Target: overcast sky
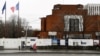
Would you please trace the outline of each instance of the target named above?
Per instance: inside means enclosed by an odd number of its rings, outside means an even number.
[[[33,29],[40,29],[41,25],[40,27],[41,23],[40,25],[40,19],[41,17],[45,17],[46,15],[50,15],[52,11],[54,5],[57,4],[81,4],[85,5],[89,3],[93,3],[100,4],[100,0],[19,0],[20,4],[20,9],[19,7],[20,11],[19,9],[20,13],[20,17],[25,18],[29,23],[29,25],[31,25]],[[5,1],[7,2],[7,19],[13,14],[16,14],[16,16],[18,11],[16,11],[13,13],[12,12],[10,8],[13,6],[15,6],[18,2],[18,0],[6,0],[0,0],[0,11],[1,9],[2,10],[3,4],[4,6]],[[4,16],[6,15],[4,13],[3,16],[1,12],[3,12],[1,11],[0,12],[0,19],[2,16],[2,20],[6,19],[5,18]]]

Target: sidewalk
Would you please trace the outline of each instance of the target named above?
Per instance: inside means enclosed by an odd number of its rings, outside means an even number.
[[[45,54],[43,53],[50,54],[48,53],[53,54],[100,54],[100,51],[88,50],[35,50],[37,51],[29,50],[0,50],[0,54],[6,54],[10,53],[8,54],[21,53],[36,53]]]

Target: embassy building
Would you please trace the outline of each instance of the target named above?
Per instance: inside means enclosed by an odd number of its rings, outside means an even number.
[[[52,13],[51,15],[47,15],[46,17],[41,18],[41,30],[39,34],[39,38],[51,38],[64,39],[68,38],[73,39],[100,39],[100,4],[91,4],[83,5],[79,4],[75,5],[66,5],[58,4],[53,6],[55,7],[52,9]]]

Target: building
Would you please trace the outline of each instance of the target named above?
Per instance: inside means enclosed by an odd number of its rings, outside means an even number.
[[[80,39],[83,38],[88,39],[93,38],[91,39],[96,39],[100,38],[100,9],[99,11],[100,7],[100,4],[93,4],[83,5],[79,4],[75,5],[64,5],[58,4],[53,6],[55,7],[52,9],[52,15],[48,15],[45,17],[41,18],[41,31],[39,35],[39,38],[52,38],[56,39],[54,38],[61,39],[71,38],[78,39],[76,38]]]

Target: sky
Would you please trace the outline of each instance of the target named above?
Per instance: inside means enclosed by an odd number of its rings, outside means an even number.
[[[46,17],[46,16],[51,14],[52,12],[53,6],[56,4],[83,4],[84,5],[93,3],[96,4],[100,4],[100,0],[5,0],[0,0],[0,11],[1,9],[0,14],[0,19],[5,20],[5,14],[2,14],[2,8],[5,2],[6,1],[7,3],[7,17],[6,15],[7,19],[8,20],[10,16],[14,14],[18,15],[18,11],[16,10],[13,14],[10,8],[13,6],[17,6],[16,5],[18,2],[19,1],[19,16],[24,19],[25,19],[29,22],[28,25],[33,27],[31,28],[34,29],[39,29],[40,31],[41,27],[41,22],[40,18],[42,17]]]

